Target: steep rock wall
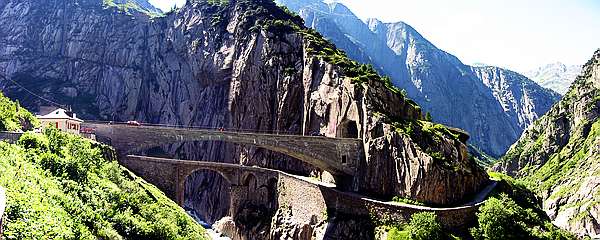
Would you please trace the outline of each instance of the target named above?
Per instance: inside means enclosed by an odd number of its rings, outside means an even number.
[[[232,1],[224,5],[212,5],[202,1],[190,2],[183,8],[162,18],[151,19],[142,14],[125,14],[113,8],[104,8],[99,0],[64,1],[60,0],[9,0],[0,2],[0,59],[0,73],[10,77],[24,86],[54,101],[70,105],[85,118],[95,118],[124,121],[133,119],[143,122],[214,127],[299,134],[317,134],[333,137],[358,137],[364,140],[365,160],[359,168],[358,184],[364,193],[383,197],[400,196],[436,204],[453,204],[478,191],[487,180],[487,176],[466,153],[464,143],[448,134],[421,131],[421,110],[401,95],[390,90],[384,82],[375,80],[359,83],[348,77],[343,68],[314,55],[309,49],[314,47],[306,33],[288,28],[270,28],[264,24],[270,20],[282,20],[297,26],[303,24],[268,1]],[[181,158],[257,165],[305,175],[320,174],[319,170],[288,157],[261,149],[217,142],[202,142],[179,145],[167,145],[147,152]],[[224,181],[216,175],[199,172],[188,179],[186,205],[195,209],[211,222],[223,217],[227,193]],[[31,107],[48,104],[27,94],[18,85],[3,81],[0,86],[8,95]],[[412,122],[416,131],[397,131],[402,122]]]
[[[600,50],[598,50],[590,61],[584,66],[582,75],[578,77],[562,100],[553,106],[549,112],[537,121],[526,131],[518,142],[514,144],[500,162],[495,165],[494,169],[522,179],[543,198],[543,205],[544,209],[556,225],[580,236],[590,236],[594,238],[600,237],[600,179],[598,175],[600,168]]]

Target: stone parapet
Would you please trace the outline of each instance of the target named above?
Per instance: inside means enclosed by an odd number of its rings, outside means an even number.
[[[0,132],[0,140],[2,141],[6,141],[10,143],[15,143],[19,140],[23,133],[17,132]]]

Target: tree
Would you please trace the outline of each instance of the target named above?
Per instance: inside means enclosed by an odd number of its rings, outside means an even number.
[[[445,234],[444,233],[441,226],[437,220],[435,213],[429,212],[420,212],[422,213],[417,213],[411,216],[410,222],[407,229],[409,230],[410,235],[410,239],[415,240],[436,240],[443,239]]]
[[[425,118],[426,121],[431,122],[433,121],[432,116],[430,112],[427,112]]]
[[[505,194],[500,194],[499,198],[490,198],[479,210],[477,214],[478,220],[478,228],[472,228],[471,233],[475,239],[495,240],[526,239],[531,239],[531,237],[527,230],[523,228],[524,222],[528,218],[527,213],[524,209],[517,204]]]

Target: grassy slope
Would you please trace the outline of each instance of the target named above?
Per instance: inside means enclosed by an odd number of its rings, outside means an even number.
[[[574,82],[569,91],[561,101],[553,107],[551,111],[537,121],[532,128],[527,130],[522,137],[499,162],[499,166],[520,162],[525,164],[513,174],[520,177],[521,181],[541,196],[551,200],[572,196],[579,190],[583,180],[589,177],[600,175],[598,161],[600,157],[597,148],[600,137],[600,119],[597,114],[600,106],[600,89],[594,88],[591,72],[592,66],[600,65],[600,49],[587,64],[582,75]],[[579,221],[583,218],[589,218],[589,209],[600,204],[600,192],[596,191],[591,197],[583,199],[574,204],[560,206],[559,210],[574,207],[581,213],[573,217],[570,221]],[[549,130],[548,124],[559,125],[572,124],[572,128],[568,129],[566,141],[561,144],[555,139],[561,139]],[[574,116],[576,112],[584,112],[596,117],[580,119]]]
[[[1,93],[0,94],[0,131],[14,131],[31,129],[33,127],[39,124],[39,123],[35,116],[25,109],[23,108],[17,103],[12,102]]]
[[[16,145],[0,141],[0,185],[6,189],[8,199],[4,225],[4,238],[9,239],[205,239],[204,230],[180,208],[155,187],[147,183],[119,165],[114,159],[112,150],[106,146],[95,143],[77,136],[63,133],[56,130],[49,130],[42,134],[26,133]],[[0,95],[0,108],[6,109],[7,104],[12,108],[15,104]],[[0,115],[6,119],[6,112],[1,112]]]

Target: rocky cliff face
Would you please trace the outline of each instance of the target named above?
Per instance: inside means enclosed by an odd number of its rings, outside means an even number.
[[[548,64],[546,65],[525,73],[526,76],[540,84],[542,86],[549,89],[553,90],[562,95],[566,94],[570,86],[579,74],[581,73],[582,67],[581,65],[566,65],[557,61],[556,63]]]
[[[553,106],[551,110],[532,125],[494,168],[522,179],[540,194],[544,200],[544,209],[557,225],[581,236],[590,236],[595,239],[600,236],[600,121],[600,50],[595,53],[593,58],[584,66],[582,75],[578,77],[562,100]]]
[[[371,69],[351,61],[318,34],[302,27],[302,20],[291,16],[268,0],[190,1],[182,9],[159,18],[151,18],[139,12],[126,12],[117,8],[104,6],[100,0],[7,0],[0,3],[0,73],[13,79],[30,90],[54,101],[71,105],[82,117],[122,121],[134,119],[143,122],[302,134],[318,134],[331,137],[357,137],[363,139],[365,159],[359,167],[358,183],[362,193],[380,197],[400,196],[435,204],[455,204],[479,190],[488,177],[467,154],[464,138],[440,125],[424,122],[420,108],[405,97]],[[261,149],[218,142],[203,142],[166,146],[148,151],[181,158],[257,165],[305,175],[320,174],[319,170],[288,157]],[[200,212],[210,223],[224,216],[228,203],[227,182],[213,173],[200,172],[187,179],[186,205]],[[2,80],[0,87],[9,96],[32,108],[47,104],[11,82]]]
[[[408,95],[423,107],[424,111],[431,112],[436,121],[467,130],[472,136],[471,143],[488,154],[497,157],[502,155],[528,125],[534,119],[545,113],[553,103],[560,99],[557,94],[546,90],[522,76],[511,71],[495,68],[496,74],[482,74],[478,69],[465,65],[456,57],[437,48],[410,26],[402,22],[392,23],[384,23],[376,19],[370,19],[365,23],[355,16],[350,10],[340,3],[326,4],[319,0],[304,1],[296,0],[278,0],[279,3],[287,6],[305,19],[307,26],[316,29],[355,59],[364,63],[372,63],[381,74],[390,76],[395,85],[407,91]]]

